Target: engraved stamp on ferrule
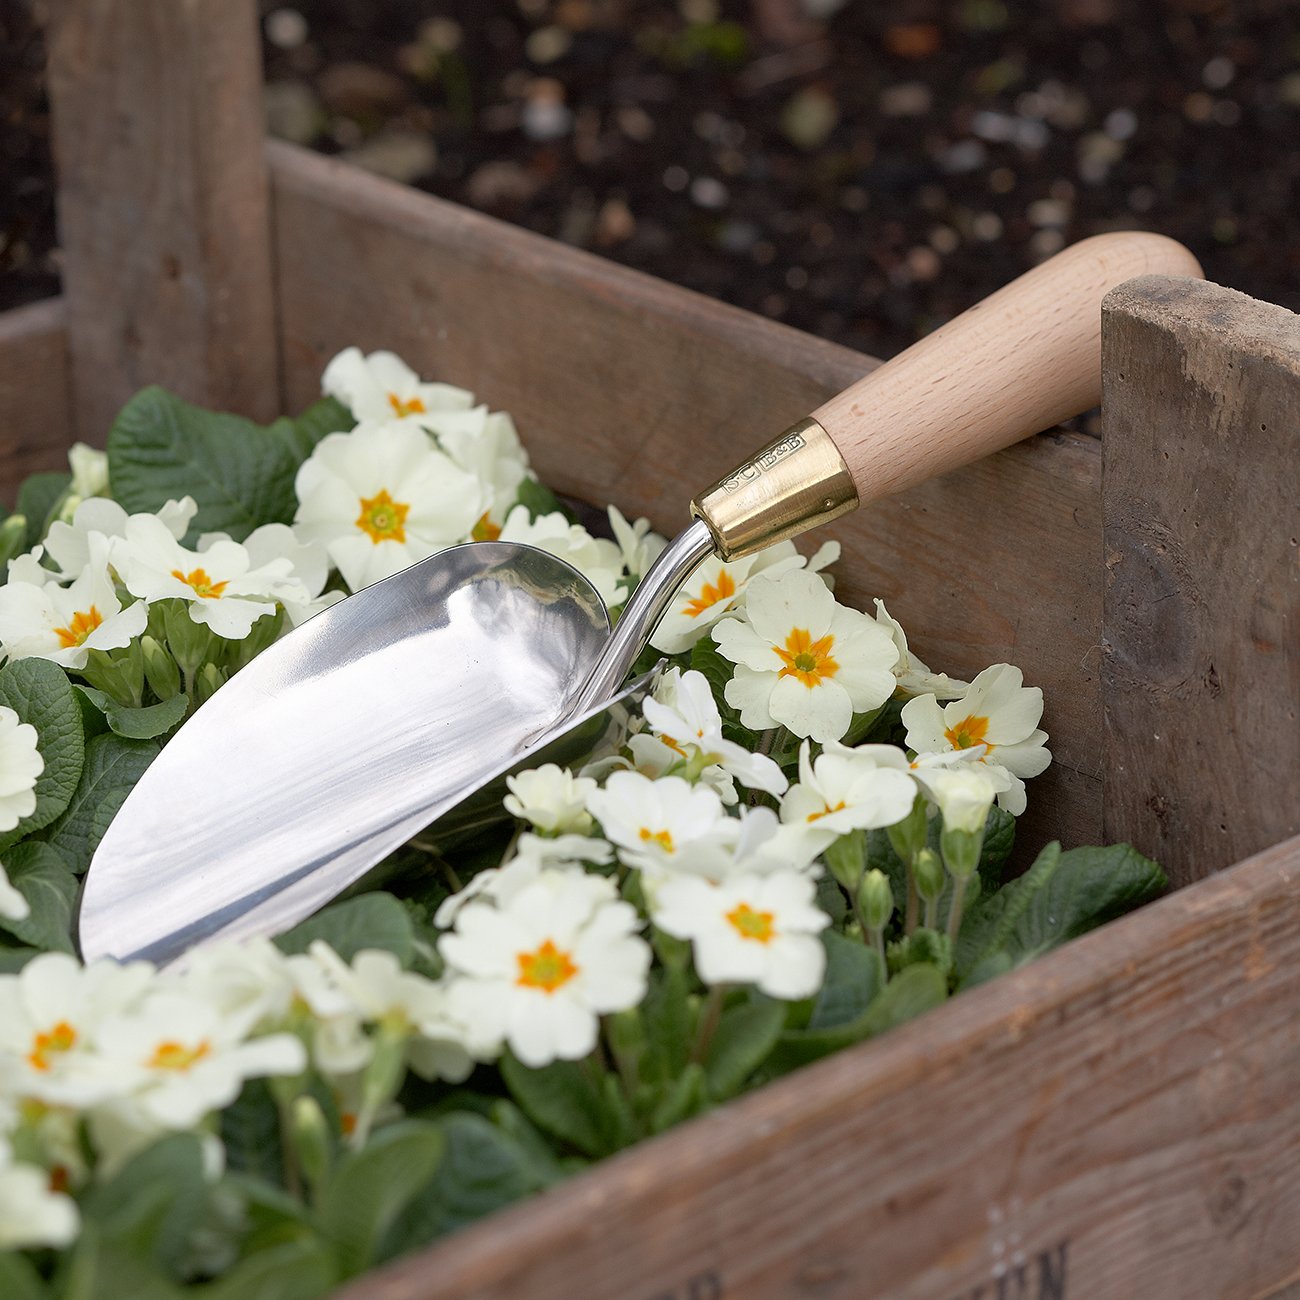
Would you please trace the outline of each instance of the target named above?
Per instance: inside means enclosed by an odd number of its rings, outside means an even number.
[[[737,491],[746,484],[777,465],[780,461],[806,445],[805,440],[801,434],[791,432],[779,441],[769,446],[753,460],[740,467],[730,476],[718,485],[728,494]]]

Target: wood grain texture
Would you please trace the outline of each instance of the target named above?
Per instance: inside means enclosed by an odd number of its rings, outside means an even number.
[[[87,442],[101,443],[120,406],[140,387],[156,382],[197,403],[269,420],[280,406],[263,139],[259,33],[255,0],[48,0],[48,75],[58,176],[59,224],[77,429]]]
[[[1123,281],[1142,274],[1200,275],[1199,264],[1185,248],[1167,237],[1143,232],[1117,232],[1084,239],[1037,266],[922,339],[892,361],[832,399],[814,413],[844,455],[864,502],[899,492],[1097,406],[1101,398],[1101,304],[1106,293]]]
[[[64,305],[61,299],[53,299],[0,313],[0,499],[11,505],[21,480],[36,470],[67,469],[66,450],[74,440],[71,424],[69,359],[67,348]]]
[[[1130,840],[1162,862],[1179,883],[1199,878],[1300,830],[1300,329],[1300,316],[1205,282],[1152,278],[1133,282],[1111,295],[1106,305],[1105,591],[1106,835]]]
[[[1010,1300],[1178,1300],[1264,1296],[1295,1276],[1300,1262],[1300,1031],[1293,1011],[1300,993],[1300,934],[1293,897],[1300,884],[1299,838],[1155,904],[887,1035],[776,1083],[360,1282],[340,1300],[687,1300],[792,1300]]]
[[[324,364],[345,345],[393,349],[423,373],[469,386],[493,407],[511,410],[542,478],[561,492],[647,516],[670,534],[688,523],[688,500],[750,451],[878,364],[869,358],[298,149],[270,144],[281,323],[289,403],[295,410],[316,397]],[[1053,834],[1072,844],[1096,841],[1100,833],[1100,448],[1089,438],[1060,435],[1036,439],[837,522],[810,540],[837,536],[846,551],[838,570],[845,599],[866,604],[879,595],[908,630],[916,653],[932,667],[967,676],[996,661],[1015,661],[1048,699],[1045,721],[1057,762],[1034,784],[1021,840],[1034,850]]]

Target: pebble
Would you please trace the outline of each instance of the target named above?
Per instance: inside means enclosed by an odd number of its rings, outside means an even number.
[[[1071,208],[1069,204],[1055,199],[1040,199],[1030,204],[1026,212],[1026,217],[1030,224],[1036,227],[1058,228],[1067,225],[1071,216]]]
[[[316,82],[322,99],[332,111],[354,118],[388,115],[405,106],[412,97],[407,82],[395,74],[384,69],[360,62],[338,62],[325,67]]]
[[[316,138],[326,121],[324,110],[312,90],[303,83],[292,81],[268,82],[263,89],[264,108],[268,133],[277,138],[301,145],[306,145]]]
[[[472,173],[465,184],[466,197],[472,206],[490,209],[525,202],[535,194],[540,186],[541,180],[515,162],[507,160],[493,160],[483,164]]]
[[[939,254],[946,255],[955,251],[960,246],[960,238],[957,232],[949,226],[941,225],[931,229],[928,238],[929,244]]]
[[[986,146],[979,140],[969,138],[955,142],[940,153],[937,160],[941,168],[948,174],[959,175],[975,172],[984,167],[987,161],[988,153]]]
[[[632,237],[636,229],[636,219],[625,200],[617,197],[611,197],[602,204],[596,220],[595,241],[599,246],[608,247],[625,242]]]
[[[933,96],[928,86],[920,82],[904,82],[886,87],[880,94],[880,109],[883,114],[890,117],[911,117],[922,116],[929,112],[933,101]]]
[[[1136,133],[1138,125],[1137,115],[1129,108],[1120,108],[1112,111],[1107,115],[1103,123],[1103,132],[1112,139],[1119,141],[1125,141],[1131,138]]]
[[[701,176],[694,179],[689,185],[690,199],[698,206],[707,210],[717,210],[725,207],[729,200],[729,192],[724,184],[714,177]]]
[[[1202,70],[1202,82],[1208,89],[1215,90],[1224,89],[1232,82],[1236,74],[1236,68],[1233,62],[1225,56],[1220,55],[1212,58],[1205,64]]]
[[[671,192],[684,192],[691,181],[687,170],[679,165],[671,165],[662,173],[662,184]]]
[[[786,104],[781,113],[780,124],[783,135],[799,148],[812,151],[825,143],[839,121],[839,109],[833,98],[820,87],[812,86],[799,91]]]
[[[306,41],[309,30],[307,21],[301,13],[291,8],[277,8],[266,15],[264,22],[264,30],[269,43],[281,49],[294,49],[300,46]]]
[[[923,245],[919,245],[910,249],[906,256],[907,267],[913,279],[922,282],[928,282],[937,278],[942,268],[942,264],[940,258],[933,248]]]
[[[805,289],[809,282],[809,273],[803,266],[793,266],[787,269],[784,278],[787,287],[796,292]]]
[[[437,151],[433,139],[426,134],[398,129],[386,131],[343,153],[343,159],[374,174],[408,184],[433,171],[437,163]]]
[[[1107,178],[1111,168],[1124,154],[1125,148],[1123,143],[1101,132],[1090,132],[1081,138],[1077,147],[1077,171],[1082,180],[1092,184],[1099,184]]]
[[[974,238],[982,242],[995,242],[1000,238],[1003,232],[1003,222],[997,214],[992,212],[982,212],[975,215],[971,221],[971,232]]]
[[[537,78],[530,83],[525,93],[521,123],[523,132],[527,138],[537,142],[543,142],[559,139],[569,134],[573,124],[573,114],[564,101],[565,92],[562,83],[552,78]]]
[[[627,138],[637,142],[645,142],[652,138],[655,132],[655,124],[653,118],[641,108],[633,105],[620,107],[615,112],[615,120],[619,129]]]
[[[538,28],[531,32],[525,41],[524,50],[526,57],[536,64],[543,65],[554,62],[564,57],[571,49],[573,37],[570,31],[558,26],[547,26]]]

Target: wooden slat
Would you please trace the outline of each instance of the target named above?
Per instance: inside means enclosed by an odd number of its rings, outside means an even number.
[[[1132,281],[1108,297],[1106,313],[1106,656],[1104,661],[1107,725],[1106,834],[1132,840],[1165,863],[1179,882],[1201,877],[1300,830],[1300,421],[1300,316],[1207,282],[1148,278]]]
[[[52,0],[47,7],[48,79],[59,180],[59,224],[78,431],[86,441],[101,443],[118,409],[139,387],[157,382],[198,403],[268,419],[279,408],[261,93],[261,61],[255,0]]]
[[[69,368],[63,300],[53,299],[0,313],[0,498],[10,505],[22,479],[35,470],[67,468],[66,449],[74,440],[71,422]]]
[[[324,363],[344,345],[393,349],[426,374],[461,383],[515,416],[541,476],[562,492],[649,516],[666,532],[685,524],[687,500],[752,449],[877,364],[869,358],[287,145],[269,145],[287,396],[295,408],[315,397]],[[915,649],[931,666],[964,675],[997,661],[1013,661],[1045,692],[1056,763],[1036,784],[1021,839],[1035,849],[1051,834],[1073,843],[1096,841],[1100,832],[1100,454],[1092,440],[1065,434],[1031,441],[826,529],[844,543],[843,592],[850,601],[881,595],[912,634]]]
[[[820,1300],[1064,1300],[1176,1300],[1262,1296],[1296,1276],[1300,1265],[1300,1030],[1294,1010],[1300,995],[1299,838],[1114,924],[885,1036],[781,1081],[365,1279],[340,1300],[631,1300],[816,1297]]]

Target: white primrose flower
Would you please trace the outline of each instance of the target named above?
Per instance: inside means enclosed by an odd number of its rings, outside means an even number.
[[[395,954],[382,950],[364,950],[357,953],[349,965],[325,942],[318,940],[309,945],[308,954],[351,1001],[362,1019],[409,1034],[405,1055],[409,1064],[422,1078],[462,1082],[472,1071],[474,1062],[467,1049],[465,1031],[448,1016],[445,986],[403,968]]]
[[[90,498],[78,505],[70,522],[56,521],[50,525],[43,547],[57,567],[60,580],[67,581],[79,576],[91,561],[91,544],[95,533],[107,538],[125,538],[129,518],[157,518],[178,543],[185,535],[197,511],[197,505],[193,498],[187,496],[178,501],[170,500],[154,515],[131,516],[115,501],[105,498]]]
[[[812,878],[797,871],[781,871],[762,875],[737,875],[717,884],[693,877],[678,877],[661,883],[652,906],[652,922],[666,933],[692,942],[695,970],[706,984],[750,983],[771,997],[787,1000],[809,998],[820,988],[825,972],[825,950],[818,936],[831,919],[815,905],[816,884]]]
[[[717,792],[673,776],[652,780],[636,772],[614,772],[603,787],[591,793],[587,806],[603,827],[604,834],[620,848],[622,858],[629,866],[653,870],[670,870],[678,856],[689,850],[692,856],[707,855],[715,849],[724,852],[735,832],[736,820],[727,816]]]
[[[89,1106],[121,1092],[128,1085],[102,1059],[97,1040],[105,1020],[136,1003],[156,977],[152,965],[142,962],[121,965],[105,959],[84,967],[70,954],[48,952],[34,957],[16,974],[0,975],[0,1076],[0,1092],[30,1098],[50,1105]]]
[[[930,800],[936,805],[942,817],[944,829],[972,834],[982,831],[998,790],[998,784],[990,772],[980,765],[972,763],[953,767],[933,767],[917,771],[917,776]]]
[[[0,863],[0,919],[13,920],[23,920],[30,914],[30,907],[24,895],[15,888],[9,880],[2,863]]]
[[[165,986],[102,1022],[94,1038],[97,1052],[130,1088],[130,1108],[160,1129],[194,1128],[208,1113],[232,1103],[248,1078],[272,1075],[296,1075],[307,1067],[307,1053],[298,1037],[283,1033],[250,1039],[248,1018],[226,1014],[187,983],[184,988]]]
[[[643,714],[652,731],[682,759],[720,767],[747,787],[778,796],[786,790],[788,783],[778,764],[766,755],[757,754],[723,737],[721,717],[708,682],[702,672],[673,669],[666,672],[651,696],[643,701]]]
[[[376,351],[365,357],[357,347],[348,347],[329,362],[322,376],[322,392],[345,404],[358,422],[386,423],[392,421],[407,421],[424,428],[430,428],[429,421],[440,412],[466,409],[474,405],[473,395],[466,390],[444,383],[424,383],[407,364],[390,351]]]
[[[109,650],[124,647],[143,632],[148,618],[144,601],[134,601],[123,607],[108,565],[109,539],[93,534],[90,540],[91,559],[67,588],[48,580],[39,585],[14,580],[12,568],[10,582],[0,589],[0,646],[11,661],[38,656],[75,671],[85,667],[91,650]]]
[[[740,710],[743,725],[760,730],[783,724],[794,734],[824,743],[839,739],[848,729],[854,712],[868,712],[882,705],[894,691],[893,669],[899,653],[889,633],[867,615],[838,604],[817,575],[796,570],[775,577],[761,577],[749,585],[744,620],[728,618],[715,625],[714,634],[720,653],[738,666],[725,691],[727,702]]]
[[[243,640],[262,616],[275,611],[280,600],[307,601],[306,589],[293,576],[291,559],[280,557],[255,567],[245,546],[228,539],[214,540],[201,552],[182,547],[162,521],[150,515],[135,515],[127,521],[125,536],[111,540],[110,559],[127,589],[147,603],[174,597],[185,602],[192,621],[229,640]]]
[[[555,512],[530,520],[528,508],[518,504],[508,514],[500,532],[500,540],[526,544],[547,552],[563,560],[588,579],[608,608],[620,602],[619,587],[623,572],[621,553],[613,542],[594,537],[580,524],[571,524],[563,514]]]
[[[38,750],[38,733],[31,724],[21,722],[16,712],[7,706],[0,706],[0,831],[5,832],[13,829],[23,818],[32,815],[36,806],[35,783],[44,769],[44,760]]]
[[[248,553],[253,570],[262,570],[278,561],[289,561],[288,581],[279,591],[278,598],[294,627],[344,598],[346,593],[339,590],[324,591],[331,569],[330,559],[324,547],[316,543],[304,543],[287,524],[274,523],[260,526],[250,533],[241,544]],[[197,549],[201,555],[216,543],[231,540],[226,533],[211,533],[200,536]]]
[[[632,524],[615,506],[610,505],[607,513],[616,543],[619,548],[626,576],[625,597],[635,587],[667,545],[667,538],[651,530],[649,519],[639,518]]]
[[[471,1028],[474,1055],[486,1056],[503,1043],[525,1064],[537,1068],[558,1059],[575,1060],[587,1056],[597,1044],[598,1016],[636,1006],[644,997],[652,954],[648,944],[639,936],[640,920],[633,906],[609,896],[613,884],[577,870],[547,870],[507,900],[471,902],[458,913],[455,930],[441,937],[438,948],[447,965],[447,1004],[455,1019]]]
[[[643,732],[628,737],[626,746],[631,758],[616,754],[590,765],[582,770],[602,780],[614,771],[625,770],[635,771],[653,780],[661,778],[683,762],[683,754],[665,739],[651,732]],[[739,797],[733,777],[716,762],[703,767],[695,778],[695,784],[714,790],[726,806],[738,804]]]
[[[504,806],[513,816],[529,821],[540,831],[551,834],[570,832],[583,834],[591,828],[592,820],[586,806],[587,800],[598,784],[590,778],[576,777],[568,770],[553,764],[546,764],[541,767],[523,771],[508,777],[506,783],[510,792],[504,799]]]
[[[472,530],[473,540],[497,540],[508,511],[518,501],[520,486],[529,475],[529,461],[511,417],[505,412],[490,412],[484,405],[471,410],[437,413],[429,425],[441,447],[461,468],[474,475],[483,486],[487,495],[486,509]]]
[[[781,802],[780,817],[783,824],[801,827],[824,848],[839,837],[854,830],[892,826],[908,814],[914,804],[916,789],[905,753],[892,745],[864,745],[853,749],[831,741],[815,761],[811,759],[809,741],[804,741],[799,752],[799,782],[792,786]]]
[[[8,1141],[0,1136],[0,1252],[46,1247],[68,1246],[75,1238],[80,1226],[79,1210],[70,1196],[50,1188],[50,1175],[47,1170],[31,1164],[15,1162]]]
[[[806,567],[808,572],[818,572],[839,558],[840,548],[837,542],[826,543],[810,558],[805,557],[788,540],[767,548],[754,555],[726,563],[712,556],[695,569],[673,598],[650,638],[652,647],[668,654],[677,654],[689,649],[722,618],[744,606],[748,584],[759,576],[774,576]]]
[[[86,443],[77,441],[68,449],[68,460],[72,478],[70,494],[83,500],[107,495],[109,491],[108,459],[106,452],[91,447]]]
[[[1043,707],[1041,688],[1024,688],[1021,670],[1009,664],[996,664],[979,673],[963,696],[941,707],[933,694],[919,696],[904,705],[900,717],[907,730],[905,743],[919,755],[983,748],[977,761],[983,764],[997,787],[999,805],[1017,817],[1024,811],[1027,803],[1023,778],[1039,775],[1050,764],[1051,755],[1045,746],[1047,733],[1038,729]]]
[[[484,486],[435,447],[419,426],[361,423],[352,432],[327,435],[300,468],[294,483],[299,502],[293,528],[300,541],[323,545],[350,589],[356,591],[468,538],[487,503]]]
[[[899,691],[910,697],[931,693],[939,699],[951,699],[959,696],[969,689],[969,684],[942,673],[934,673],[910,652],[905,632],[902,627],[888,612],[882,599],[876,598],[876,621],[888,630],[898,650],[899,657],[893,669]]]

